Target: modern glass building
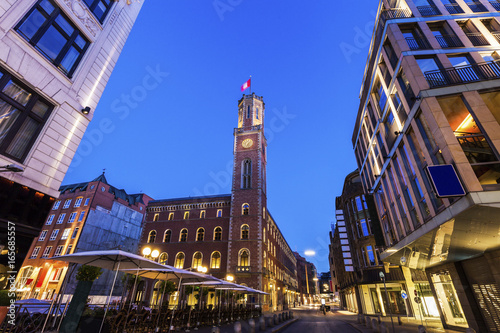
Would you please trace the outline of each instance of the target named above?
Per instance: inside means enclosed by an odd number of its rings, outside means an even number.
[[[429,0],[383,1],[379,3],[378,13],[360,92],[360,104],[352,139],[365,193],[374,195],[386,246],[380,257],[383,262],[402,266],[408,295],[418,294],[419,304],[410,296],[410,307],[419,308],[430,316],[439,315],[445,327],[472,328],[481,332],[498,332],[500,328],[500,238],[500,65],[498,52],[500,48],[500,5],[497,1]],[[423,284],[413,279],[410,269],[425,271],[428,282]]]

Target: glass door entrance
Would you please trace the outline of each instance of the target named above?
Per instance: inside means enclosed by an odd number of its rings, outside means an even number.
[[[446,322],[449,325],[468,327],[465,317],[450,276],[448,271],[435,274],[432,274],[431,278],[437,295],[438,301]]]

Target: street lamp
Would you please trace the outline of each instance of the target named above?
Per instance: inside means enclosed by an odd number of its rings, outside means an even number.
[[[146,257],[148,257],[151,253],[151,248],[147,247],[146,247],[142,250],[142,254]]]
[[[226,280],[230,282],[233,282],[234,280],[234,276],[228,274],[227,276],[226,274]]]
[[[159,251],[157,250],[153,250],[151,253],[152,258],[153,258],[155,261],[157,257],[158,259],[159,253]]]
[[[198,265],[197,270],[197,271],[201,273],[205,273],[209,270],[208,269],[207,267],[199,266]]]

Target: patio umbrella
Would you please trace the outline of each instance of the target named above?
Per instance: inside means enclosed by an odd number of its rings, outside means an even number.
[[[162,268],[163,265],[135,254],[119,250],[102,250],[98,251],[93,251],[79,252],[62,256],[53,257],[48,259],[93,266],[116,271],[110,293],[108,297],[104,315],[99,332],[101,332],[108,309],[113,290],[116,282],[118,271],[125,268],[131,269],[146,268]]]

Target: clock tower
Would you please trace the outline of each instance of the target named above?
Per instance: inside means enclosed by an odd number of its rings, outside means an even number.
[[[244,95],[238,102],[238,127],[234,129],[234,156],[231,209],[228,251],[228,273],[234,274],[237,284],[244,283],[251,287],[258,289],[262,288],[263,247],[263,230],[267,204],[266,191],[266,157],[267,145],[264,133],[264,110],[265,105],[262,97],[253,93],[249,95]]]

